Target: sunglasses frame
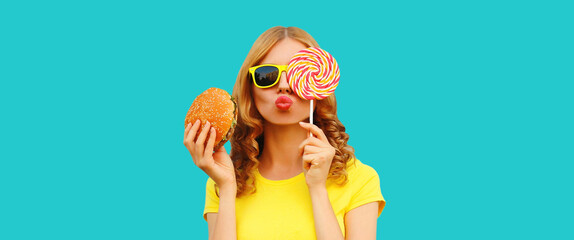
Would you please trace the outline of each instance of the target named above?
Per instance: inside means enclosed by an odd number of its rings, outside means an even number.
[[[282,72],[286,72],[287,74],[287,69],[288,65],[284,65],[266,64],[262,64],[264,65],[260,65],[249,68],[249,71],[251,75],[253,82],[258,88],[268,88],[272,87],[278,83],[280,78],[281,78]],[[262,86],[258,85],[255,79],[255,75],[254,75],[257,68],[264,67],[266,66],[271,66],[276,67],[279,71],[278,77],[277,78],[273,83],[268,86]]]

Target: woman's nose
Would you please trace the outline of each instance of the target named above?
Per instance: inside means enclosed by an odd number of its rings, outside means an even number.
[[[283,71],[279,81],[277,90],[279,94],[280,93],[283,93],[290,94],[292,91],[288,83],[286,73],[284,72]]]

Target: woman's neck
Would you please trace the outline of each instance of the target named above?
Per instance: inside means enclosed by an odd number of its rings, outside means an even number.
[[[271,178],[282,179],[296,175],[302,172],[302,160],[299,154],[299,145],[308,137],[308,132],[299,125],[298,123],[290,125],[276,125],[265,122],[264,125],[264,144],[263,151],[259,159],[260,161],[259,169],[262,174],[267,172],[267,176]]]

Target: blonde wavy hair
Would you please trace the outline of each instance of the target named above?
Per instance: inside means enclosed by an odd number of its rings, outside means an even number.
[[[258,65],[276,43],[286,38],[297,40],[307,47],[319,47],[318,43],[305,31],[296,27],[286,27],[278,26],[269,29],[259,36],[253,45],[239,71],[232,94],[238,104],[238,115],[236,128],[230,140],[231,146],[231,156],[235,169],[237,188],[237,197],[244,195],[255,193],[255,175],[253,170],[257,169],[259,162],[258,158],[263,148],[263,119],[255,106],[252,96],[252,80],[248,71],[250,67]],[[335,95],[333,94],[322,100],[317,100],[314,114],[315,120],[314,124],[321,128],[327,137],[330,143],[336,150],[336,154],[332,162],[328,178],[339,184],[345,184],[347,180],[346,164],[354,158],[354,149],[347,144],[349,136],[345,131],[345,126],[338,120]]]

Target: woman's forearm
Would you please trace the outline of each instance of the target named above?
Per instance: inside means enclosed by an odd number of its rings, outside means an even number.
[[[219,210],[215,224],[214,230],[209,235],[211,240],[237,240],[236,229],[236,215],[235,208],[236,188],[232,187],[227,188],[221,188],[219,194],[220,198],[219,205]]]
[[[344,240],[344,238],[341,230],[333,210],[332,206],[328,197],[328,193],[326,187],[319,187],[315,188],[310,188],[310,194],[312,202],[314,220],[317,240]]]

